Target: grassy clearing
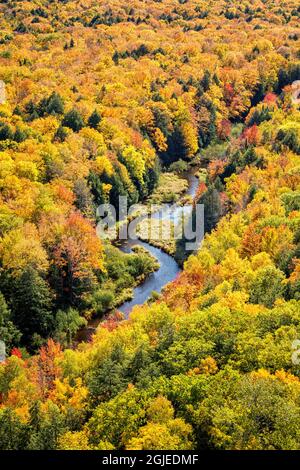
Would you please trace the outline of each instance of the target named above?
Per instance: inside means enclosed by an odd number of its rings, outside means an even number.
[[[174,225],[168,220],[151,219],[147,218],[139,224],[137,233],[139,238],[144,241],[152,245],[161,249],[171,256],[174,256],[176,248],[176,245],[174,235]]]
[[[174,173],[167,172],[169,173],[162,173],[160,177],[158,186],[155,190],[152,195],[148,200],[148,204],[152,204],[173,203],[178,201],[183,194],[188,188],[188,182]]]

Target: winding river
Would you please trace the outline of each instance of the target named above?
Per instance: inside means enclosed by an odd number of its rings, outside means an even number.
[[[124,253],[132,253],[132,247],[138,245],[148,250],[160,263],[160,268],[155,272],[148,276],[146,280],[140,285],[134,289],[134,294],[132,300],[126,302],[118,308],[125,316],[127,318],[134,306],[143,304],[148,300],[153,291],[160,293],[164,286],[166,285],[176,278],[181,269],[175,259],[160,249],[140,240],[132,240],[130,239],[123,242],[119,247]],[[156,218],[167,218],[171,219],[173,223],[179,222],[184,209],[180,206],[169,205],[167,210],[162,213],[161,212],[153,213],[151,217]],[[184,195],[194,197],[198,187],[198,179],[195,175],[195,171],[192,170],[185,175],[188,182],[188,188]]]
[[[136,239],[129,239],[121,242],[118,247],[123,253],[132,253],[132,247],[137,245],[146,249],[159,261],[160,267],[157,271],[148,276],[146,280],[140,285],[134,288],[133,296],[132,300],[126,302],[117,309],[124,314],[127,319],[134,306],[143,304],[149,299],[153,291],[160,293],[165,285],[174,280],[181,271],[180,267],[173,257],[169,255],[159,248],[153,246],[146,242]],[[190,206],[170,205],[162,212],[153,213],[150,217],[169,219],[174,223],[181,220],[183,210],[190,210]],[[95,331],[104,318],[95,318],[90,320],[87,327],[80,331],[77,340],[78,342],[88,340]],[[188,187],[184,195],[194,197],[198,187],[199,181],[195,174],[197,169],[193,168],[188,172],[184,176],[188,182]]]

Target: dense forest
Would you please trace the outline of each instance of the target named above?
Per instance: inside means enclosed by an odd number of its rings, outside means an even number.
[[[7,357],[0,365],[0,450],[65,450],[300,449],[300,352],[298,357],[300,330],[300,119],[297,83],[300,78],[300,9],[298,0],[178,0],[110,1],[83,0],[0,0],[0,246],[0,340],[5,343]],[[111,202],[118,210],[119,196],[127,196],[129,205],[149,200],[169,181],[179,184],[181,170],[199,164],[199,184],[193,203],[205,204],[205,238],[200,250],[187,256],[179,240],[175,254],[184,264],[182,274],[144,305],[135,307],[128,320],[118,313],[118,306],[132,296],[132,289],[158,268],[156,260],[144,249],[126,256],[112,243],[97,236],[97,206]],[[89,342],[76,342],[77,332],[96,316],[104,319]]]

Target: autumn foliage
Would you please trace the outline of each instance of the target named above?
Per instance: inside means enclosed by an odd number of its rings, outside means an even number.
[[[294,348],[300,329],[300,177],[299,166],[300,142],[299,106],[292,98],[292,83],[299,79],[299,1],[201,1],[197,0],[137,1],[53,0],[11,1],[0,2],[0,79],[5,87],[5,96],[0,94],[0,339],[5,342],[7,357],[0,364],[0,449],[25,450],[225,450],[292,450],[300,448],[300,398],[299,351]],[[155,269],[147,253],[126,255],[96,235],[97,206],[111,202],[118,212],[119,196],[128,196],[129,205],[150,199],[161,176],[172,164],[182,169],[196,164],[200,181],[193,203],[205,206],[205,237],[199,251],[182,255],[183,271],[160,295],[153,295],[146,305],[136,306],[126,321],[116,308],[128,298],[128,292]],[[78,332],[92,317],[100,318],[110,312],[87,342],[79,343]]]

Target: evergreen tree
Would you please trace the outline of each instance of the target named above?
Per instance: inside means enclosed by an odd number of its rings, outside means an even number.
[[[37,334],[43,337],[47,336],[53,328],[53,316],[51,311],[52,303],[51,294],[47,282],[39,275],[37,271],[30,267],[28,267],[15,282],[14,289],[14,296],[12,304],[13,314],[13,321],[23,334],[22,340],[25,344],[29,344],[33,334]]]
[[[48,114],[57,115],[62,115],[64,112],[64,104],[62,99],[60,95],[54,92],[53,92],[47,101],[46,111]]]
[[[91,192],[95,202],[95,205],[98,206],[105,203],[105,196],[103,190],[102,183],[98,175],[95,173],[91,171],[88,178],[88,182],[91,189]]]
[[[110,356],[103,360],[96,369],[92,371],[87,380],[88,387],[90,392],[92,401],[96,403],[103,400],[107,400],[118,394],[121,390],[125,389],[128,382],[126,376],[127,362],[127,358],[122,347],[118,345],[113,350]]]
[[[121,178],[119,174],[115,173],[110,177],[108,182],[112,185],[112,187],[110,193],[110,201],[109,201],[115,208],[117,213],[117,217],[119,217],[119,196],[129,196],[125,188]],[[132,201],[128,201],[129,205]]]
[[[168,137],[167,143],[168,145],[168,149],[166,153],[166,156],[164,156],[164,161],[166,161],[166,163],[171,163],[178,160],[179,159],[185,158],[185,154],[184,137],[181,130],[179,126],[175,126],[173,133],[169,136]]]
[[[82,117],[78,110],[74,108],[65,115],[63,121],[62,120],[62,125],[71,129],[75,132],[79,132],[84,126],[84,122]]]
[[[32,121],[40,117],[38,112],[39,110],[37,105],[31,100],[26,104],[25,109],[25,111],[28,116],[29,121]]]
[[[21,127],[17,127],[17,128],[14,134],[13,140],[18,143],[20,143],[26,140],[27,136],[27,133],[23,130],[19,128]]]
[[[204,209],[205,213],[204,220],[204,229],[205,233],[207,232],[211,232],[216,225],[220,218],[222,214],[222,210],[219,192],[214,185],[210,185],[205,193],[201,197],[199,201],[200,204],[204,204]]]
[[[7,352],[14,346],[18,344],[21,336],[20,332],[15,326],[11,320],[11,313],[7,306],[6,302],[2,293],[0,291],[0,340],[4,342]]]
[[[0,450],[22,450],[26,449],[27,445],[27,440],[26,425],[22,423],[20,419],[12,409],[8,408],[3,408],[0,412]]]
[[[57,405],[50,402],[48,412],[45,418],[41,418],[39,408],[37,407],[31,410],[32,423],[35,427],[35,432],[31,433],[28,445],[28,450],[53,450],[57,449],[59,436],[66,431],[65,424],[65,420]]]
[[[101,115],[96,111],[98,110],[94,110],[94,111],[91,115],[88,120],[88,126],[92,128],[97,129],[97,128],[101,121]]]
[[[60,125],[55,134],[54,139],[56,141],[64,142],[68,134],[68,132],[66,128],[61,125]]]
[[[160,168],[160,164],[158,159],[157,158],[155,164],[151,169],[150,167],[148,171],[145,175],[145,182],[148,190],[148,194],[151,194],[156,187],[158,183],[161,169]]]
[[[66,311],[58,310],[55,321],[56,325],[55,331],[57,339],[59,340],[60,344],[64,344],[69,347],[71,346],[72,340],[80,328],[86,325],[86,321],[79,313],[76,309],[70,308]]]
[[[22,112],[19,106],[16,106],[13,112],[13,115],[22,116],[23,113]]]
[[[208,99],[202,97],[199,101],[197,108],[199,119],[198,125],[199,127],[198,135],[199,139],[199,143],[200,147],[207,147],[216,137],[216,109],[213,103]]]
[[[12,129],[10,125],[4,124],[5,125],[1,125],[0,130],[0,140],[12,140],[14,136],[13,130]]]
[[[201,85],[204,92],[207,92],[209,90],[211,83],[211,73],[207,70],[206,70],[203,77],[201,81]]]

